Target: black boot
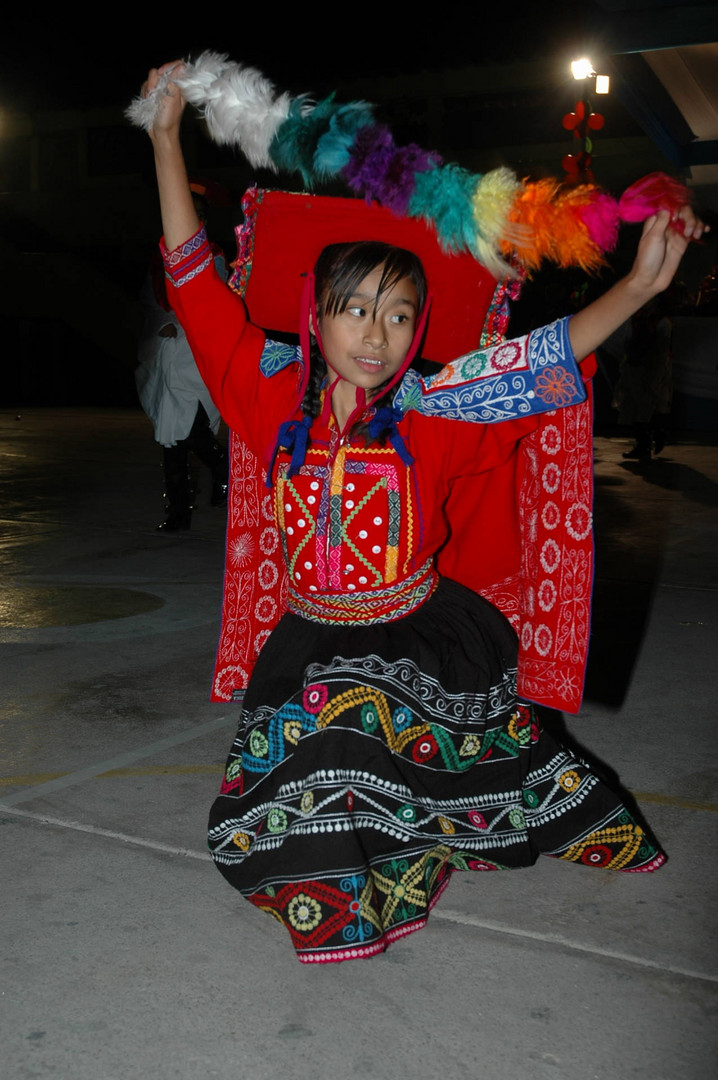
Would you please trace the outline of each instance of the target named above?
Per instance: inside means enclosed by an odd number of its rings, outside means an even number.
[[[185,442],[188,447],[210,471],[212,478],[212,487],[209,501],[211,506],[225,506],[227,502],[228,488],[228,473],[229,461],[227,451],[217,440],[209,424],[208,416],[202,405],[199,403],[194,423],[189,435]]]
[[[651,460],[651,446],[652,440],[650,426],[648,423],[638,423],[634,425],[636,442],[633,447],[622,455],[624,459],[647,461]]]
[[[157,526],[158,531],[171,532],[189,529],[191,524],[191,493],[188,468],[188,460],[186,440],[180,440],[174,447],[163,447],[163,459],[166,503],[165,508],[167,515],[166,520]]]

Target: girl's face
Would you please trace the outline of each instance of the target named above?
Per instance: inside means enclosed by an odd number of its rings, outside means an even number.
[[[338,314],[318,316],[319,326],[325,359],[336,374],[349,384],[369,392],[376,390],[399,370],[406,356],[414,336],[418,314],[417,290],[410,278],[402,277],[376,301],[383,268],[379,266],[365,277],[350,298],[344,311]]]

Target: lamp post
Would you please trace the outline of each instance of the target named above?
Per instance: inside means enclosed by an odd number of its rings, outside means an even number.
[[[592,182],[594,178],[590,167],[593,153],[593,140],[590,133],[603,129],[605,121],[603,114],[592,112],[589,89],[593,81],[595,94],[607,94],[609,90],[609,76],[597,74],[589,58],[582,58],[571,63],[571,71],[574,79],[582,83],[580,99],[572,112],[563,116],[562,125],[566,130],[573,132],[573,137],[581,142],[578,154],[566,154],[562,160],[567,182],[574,184]]]

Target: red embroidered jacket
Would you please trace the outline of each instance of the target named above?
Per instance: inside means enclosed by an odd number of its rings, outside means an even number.
[[[316,596],[341,593],[351,616],[357,594],[375,590],[377,598],[416,575],[434,558],[440,571],[481,592],[504,611],[521,637],[520,693],[558,708],[576,709],[580,701],[587,643],[592,558],[590,525],[590,415],[586,403],[555,411],[555,406],[583,400],[584,394],[563,323],[537,332],[525,339],[474,352],[426,381],[409,372],[396,394],[395,405],[403,414],[398,427],[415,464],[408,468],[392,447],[340,446],[335,428],[314,422],[304,466],[294,478],[286,476],[287,454],[277,456],[274,490],[259,497],[256,482],[260,462],[266,466],[279,427],[295,405],[298,381],[297,350],[265,341],[264,334],[248,322],[242,302],[214,274],[206,240],[201,232],[174,252],[165,254],[171,297],[207,386],[231,429],[233,482],[230,502],[223,624],[213,697],[225,701],[247,680],[252,661],[286,605],[289,587],[294,609],[311,618]],[[450,417],[480,421],[463,424]]]

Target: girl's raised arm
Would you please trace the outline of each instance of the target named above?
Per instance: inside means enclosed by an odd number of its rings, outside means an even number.
[[[681,210],[676,223],[672,223],[670,214],[666,209],[646,219],[634,264],[629,274],[595,301],[579,312],[569,322],[569,336],[576,360],[580,362],[647,302],[669,286],[690,240],[700,238],[706,227],[695,215],[691,207],[685,206]]]
[[[168,80],[155,120],[149,133],[153,145],[165,244],[169,250],[173,250],[196,233],[200,225],[191,195],[180,139],[180,128],[182,116],[186,102],[181,92],[174,82]],[[181,60],[162,65],[159,69],[151,69],[142,88],[142,96],[146,97],[156,88],[161,75],[176,68],[178,75],[183,67]]]

